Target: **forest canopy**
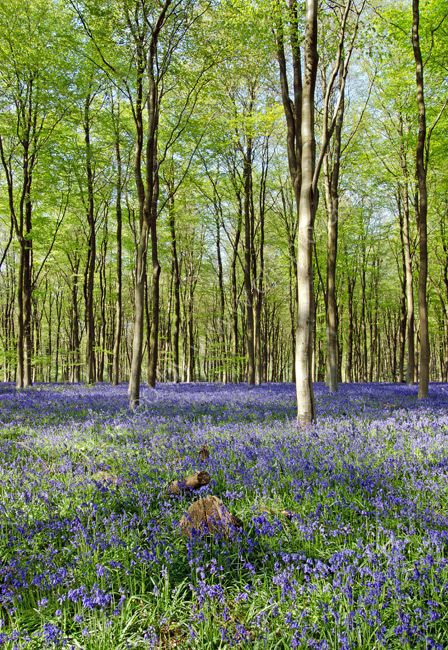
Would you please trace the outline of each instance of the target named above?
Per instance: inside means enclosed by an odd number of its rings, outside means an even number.
[[[4,0],[0,10],[0,378],[25,388],[35,382],[129,382],[130,405],[138,405],[141,383],[202,381],[255,383],[297,381],[298,398],[309,390],[306,404],[299,406],[299,420],[313,420],[312,381],[326,381],[333,392],[340,382],[420,382],[420,397],[427,395],[428,381],[448,381],[448,179],[446,161],[448,129],[448,1],[402,2],[351,0],[341,3],[286,0],[69,0]]]

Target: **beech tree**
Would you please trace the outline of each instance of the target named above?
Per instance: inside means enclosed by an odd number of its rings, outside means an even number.
[[[0,90],[0,117],[1,121],[0,146],[0,157],[5,176],[11,225],[10,239],[15,232],[20,251],[17,275],[17,363],[16,382],[18,389],[32,384],[32,297],[36,280],[33,262],[33,197],[39,163],[50,143],[54,132],[64,113],[63,95],[64,91],[63,71],[58,67],[55,47],[49,45],[54,28],[52,5],[46,2],[13,2],[2,5],[0,12],[1,38]],[[54,235],[47,240],[50,250],[54,243]]]
[[[446,82],[447,7],[445,0],[417,4],[412,12],[409,3],[365,3],[361,0],[319,4],[285,0],[213,2],[198,0],[72,0],[67,6],[6,0],[0,10],[0,362],[2,379],[24,386],[34,381],[130,381],[130,406],[139,403],[141,382],[179,381],[297,381],[298,423],[307,424],[315,418],[312,381],[327,381],[330,393],[343,381],[419,381],[422,393],[428,381],[445,379],[448,342],[446,272],[447,139]]]
[[[295,368],[298,410],[297,419],[299,424],[307,424],[315,419],[315,413],[312,377],[313,335],[314,328],[313,313],[313,261],[312,257],[315,217],[319,201],[318,184],[321,168],[336,125],[342,118],[345,83],[348,71],[348,67],[353,50],[359,17],[363,7],[355,11],[357,18],[353,35],[345,56],[344,49],[348,18],[353,3],[348,0],[343,8],[339,32],[336,59],[326,86],[321,144],[319,154],[316,159],[315,126],[315,93],[318,64],[318,8],[316,2],[306,2],[304,57],[304,77],[302,82],[301,56],[299,38],[299,7],[291,0],[288,9],[288,28],[292,52],[293,84],[294,95],[291,100],[288,84],[285,50],[285,30],[281,17],[277,15],[276,32],[278,57],[283,104],[287,125],[288,159],[298,212],[297,263],[298,316],[296,337]],[[335,233],[330,229],[329,293],[330,297],[329,345],[332,382],[337,381],[337,353],[336,312],[334,296],[334,283]],[[330,119],[330,98],[338,74],[340,78],[339,93]],[[332,205],[333,213],[336,206],[333,199]]]

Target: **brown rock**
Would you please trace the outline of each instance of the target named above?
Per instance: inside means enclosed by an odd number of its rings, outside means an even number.
[[[213,495],[209,495],[203,499],[200,499],[191,504],[187,512],[180,521],[180,526],[181,534],[185,537],[191,537],[194,531],[198,531],[204,535],[208,535],[219,532],[227,536],[232,534],[234,528],[242,528],[243,524],[241,520],[230,512],[221,500]]]
[[[199,451],[198,453],[201,459],[201,460],[205,460],[209,458],[210,456],[210,452],[207,446],[205,445],[203,445]]]
[[[188,476],[183,479],[177,480],[172,483],[168,486],[166,491],[171,494],[179,495],[183,491],[190,489],[191,490],[197,489],[203,485],[207,485],[210,481],[210,475],[205,471],[200,471],[196,473]]]

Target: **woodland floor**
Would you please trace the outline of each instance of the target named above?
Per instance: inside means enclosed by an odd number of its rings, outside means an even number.
[[[0,645],[5,648],[82,648],[89,650],[132,648],[393,648],[448,648],[448,384],[431,384],[429,399],[417,402],[417,387],[387,384],[343,384],[335,397],[321,384],[316,385],[318,423],[309,429],[296,430],[294,385],[226,386],[207,384],[160,385],[154,390],[144,387],[142,404],[134,413],[127,408],[126,386],[96,385],[92,387],[43,384],[19,393],[10,384],[0,384]],[[215,493],[245,524],[236,537],[186,540],[179,535],[179,520],[194,499]],[[208,470],[212,481],[194,494],[166,496],[167,483],[200,469]],[[211,458],[201,461],[197,451],[206,444]]]

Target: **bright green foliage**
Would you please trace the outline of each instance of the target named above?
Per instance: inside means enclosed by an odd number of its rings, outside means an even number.
[[[291,340],[295,322],[294,232],[296,215],[288,174],[284,117],[280,97],[274,33],[289,14],[287,1],[173,2],[167,34],[162,37],[158,65],[163,68],[176,21],[187,16],[190,26],[172,56],[163,87],[158,138],[160,189],[158,220],[161,272],[161,329],[159,379],[172,379],[174,311],[173,256],[169,209],[173,210],[180,279],[180,375],[185,379],[192,354],[195,379],[245,380],[247,318],[243,286],[244,234],[244,155],[250,138],[253,142],[251,202],[253,228],[252,274],[257,280],[262,272],[261,345],[265,379],[290,380],[292,360]],[[31,83],[36,118],[35,163],[31,188],[33,261],[33,361],[36,379],[71,379],[74,364],[84,365],[84,287],[88,252],[87,239],[86,150],[83,127],[85,94],[91,93],[91,142],[98,255],[94,286],[96,347],[107,380],[111,362],[116,294],[116,133],[118,129],[122,160],[123,264],[123,378],[127,377],[132,334],[135,243],[138,238],[138,205],[133,167],[135,147],[136,49],[131,26],[136,21],[144,30],[144,15],[159,9],[159,3],[146,0],[75,0],[71,3],[7,0],[0,6],[0,127],[5,155],[12,173],[14,203],[19,210],[24,153],[21,141],[27,122],[23,109]],[[416,122],[414,69],[410,41],[411,14],[408,2],[378,2],[365,8],[348,79],[340,186],[340,240],[337,276],[342,380],[348,379],[349,326],[352,322],[353,379],[397,379],[397,346],[403,275],[396,194],[403,177],[399,151],[406,152],[414,276],[418,273],[414,192]],[[433,379],[446,378],[448,290],[444,281],[447,262],[447,207],[446,140],[448,113],[441,111],[447,98],[448,2],[432,0],[421,4],[421,36],[425,64],[428,125],[433,127],[429,158],[429,292]],[[15,361],[18,243],[14,234],[0,271],[0,351],[2,379],[14,379]],[[316,306],[315,379],[325,378],[325,321],[326,225],[325,202],[321,199],[315,234],[315,292]],[[324,5],[319,13],[320,63],[316,116],[318,132],[322,121],[322,82],[334,59],[337,29],[332,8]],[[9,239],[11,221],[6,176],[0,171],[0,261]],[[76,352],[72,340],[76,312],[79,338]],[[298,46],[304,37],[300,2]],[[144,102],[148,81],[144,72]]]

